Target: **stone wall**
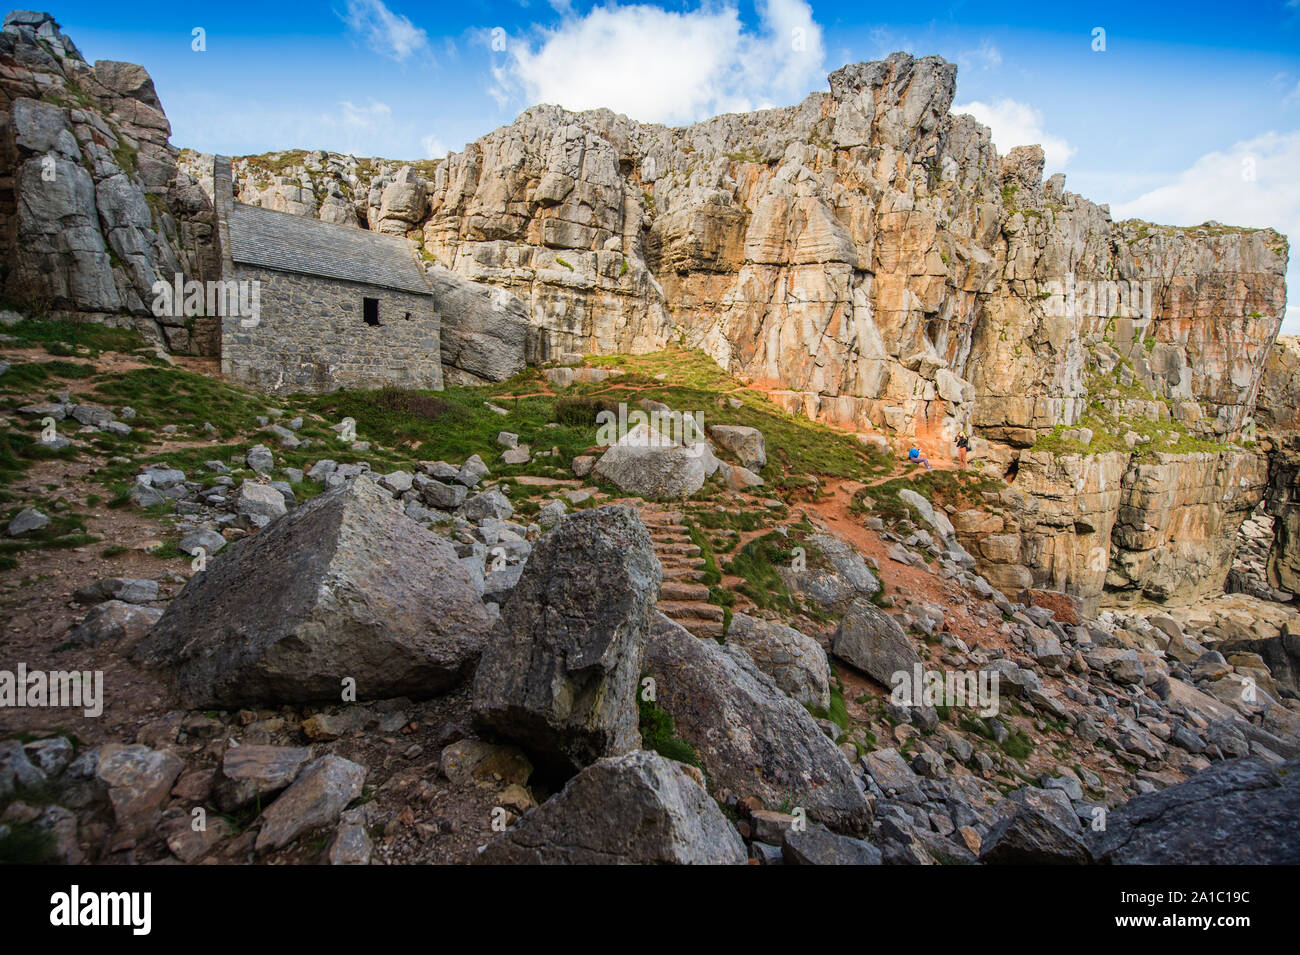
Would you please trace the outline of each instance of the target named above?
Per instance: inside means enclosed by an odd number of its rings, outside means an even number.
[[[234,264],[233,279],[260,281],[260,314],[254,327],[244,327],[250,320],[230,315],[222,320],[222,372],[229,378],[269,393],[328,392],[343,388],[372,388],[384,385],[441,390],[443,382],[440,354],[440,321],[429,296],[348,282]],[[370,326],[363,320],[364,297],[378,298],[380,326]]]

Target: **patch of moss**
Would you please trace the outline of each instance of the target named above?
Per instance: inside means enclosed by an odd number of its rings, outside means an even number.
[[[692,745],[676,735],[674,721],[671,715],[658,707],[655,702],[644,699],[643,694],[638,693],[639,724],[643,746],[667,758],[701,768],[701,764],[698,753]]]

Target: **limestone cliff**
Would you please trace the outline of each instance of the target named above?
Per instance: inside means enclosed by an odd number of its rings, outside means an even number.
[[[213,352],[216,346],[215,327],[180,316],[153,316],[152,284],[160,279],[170,283],[178,273],[201,279],[219,274],[212,250],[211,206],[191,178],[176,171],[176,149],[169,144],[170,127],[149,75],[140,66],[108,60],[89,65],[49,14],[15,11],[6,16],[0,39],[0,258],[5,264],[4,295],[36,312],[136,325],[150,339],[182,352]]]

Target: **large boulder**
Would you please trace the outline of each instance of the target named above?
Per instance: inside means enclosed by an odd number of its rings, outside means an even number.
[[[1074,829],[1046,812],[1027,806],[1021,806],[1014,813],[998,822],[981,841],[980,861],[986,864],[1025,865],[1069,865],[1088,864],[1091,860],[1087,846]]]
[[[1222,762],[1176,785],[1136,797],[1108,814],[1105,830],[1092,834],[1091,847],[1098,860],[1115,864],[1300,865],[1300,760],[1274,766],[1253,757]]]
[[[764,436],[758,429],[744,426],[714,425],[707,429],[709,437],[720,447],[735,455],[742,467],[758,472],[767,462]]]
[[[190,580],[137,651],[137,658],[174,669],[184,703],[191,707],[230,707],[340,699],[345,680],[355,680],[356,698],[425,697],[446,690],[469,675],[492,621],[452,545],[407,518],[396,501],[366,476],[323,493],[268,528],[242,540]]]
[[[663,575],[649,535],[638,514],[626,506],[609,506],[582,512],[569,517],[537,541],[489,639],[475,677],[472,708],[475,722],[484,730],[518,743],[534,757],[540,768],[568,775],[603,756],[626,752],[640,745],[636,696],[651,613]]]
[[[700,490],[716,461],[706,443],[681,444],[641,423],[607,449],[594,466],[594,473],[628,493],[653,500],[686,498]]]
[[[768,808],[790,803],[804,809],[809,817],[839,831],[863,835],[871,825],[871,810],[861,787],[841,752],[819,727],[803,706],[788,696],[756,666],[743,649],[696,638],[674,621],[656,612],[646,658],[646,668],[656,682],[657,705],[673,717],[677,734],[696,748],[714,793],[726,789],[740,797],[755,796]]]
[[[830,679],[829,666],[825,652],[815,639],[779,622],[757,619],[742,613],[736,613],[727,632],[727,643],[743,647],[760,670],[772,677],[778,686],[796,701],[825,709],[830,705]]]
[[[890,687],[894,673],[902,672],[912,675],[914,665],[921,662],[920,657],[908,636],[891,616],[868,600],[859,599],[854,601],[837,629],[832,642],[832,654],[881,683]]]
[[[853,601],[861,597],[870,598],[880,591],[881,586],[876,575],[860,553],[847,542],[831,534],[815,534],[808,537],[808,563],[801,571],[787,566],[778,568],[782,578],[791,591],[814,602],[822,611],[835,616],[843,616]]]
[[[524,370],[530,317],[523,302],[507,291],[468,280],[440,266],[432,266],[427,273],[441,321],[440,356],[444,369],[444,382],[448,384],[478,384],[505,380]]]
[[[700,783],[682,765],[651,752],[641,750],[600,759],[571,779],[560,793],[523,817],[517,825],[490,841],[477,860],[485,864],[746,864],[746,849],[738,833]]]

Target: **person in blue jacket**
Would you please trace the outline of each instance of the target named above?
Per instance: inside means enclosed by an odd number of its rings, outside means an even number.
[[[908,458],[911,463],[924,465],[925,468],[930,469],[931,465],[927,458],[923,455],[921,451],[917,446],[913,445],[908,452]]]

